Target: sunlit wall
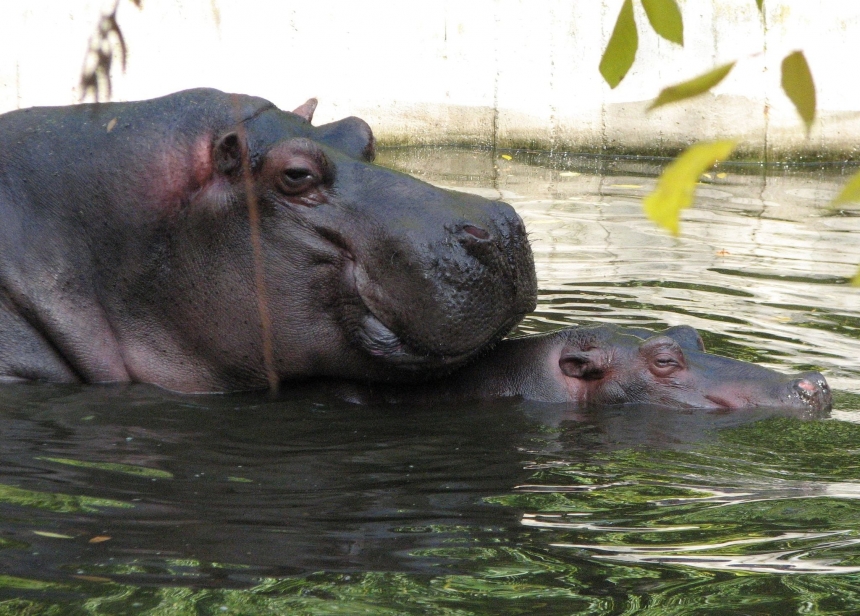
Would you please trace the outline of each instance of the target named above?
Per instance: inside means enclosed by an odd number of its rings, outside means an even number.
[[[806,150],[852,153],[860,135],[860,91],[852,69],[860,53],[860,3],[834,0],[765,0],[761,15],[754,0],[681,0],[686,42],[683,48],[657,37],[636,2],[640,49],[632,71],[614,91],[604,83],[596,69],[623,0],[491,0],[404,2],[385,0],[319,0],[311,3],[282,0],[143,0],[142,11],[129,0],[119,0],[118,21],[128,46],[127,70],[113,63],[113,100],[137,100],[199,85],[260,95],[289,110],[313,95],[321,100],[317,118],[326,121],[353,114],[367,118],[383,141],[391,143],[472,143],[504,147],[529,146],[545,149],[661,151],[698,139],[738,135],[749,153],[776,156]],[[115,0],[45,0],[0,3],[0,111],[35,105],[75,103],[80,98],[78,83],[88,43],[102,13],[111,11]],[[809,139],[779,85],[781,58],[794,49],[804,50],[816,80],[820,116]],[[736,58],[739,64],[712,95],[646,115],[646,104],[664,87]]]

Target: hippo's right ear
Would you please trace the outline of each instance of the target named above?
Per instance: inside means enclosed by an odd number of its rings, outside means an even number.
[[[237,132],[230,132],[220,138],[215,144],[213,150],[213,163],[215,168],[222,174],[232,176],[240,172],[242,167],[242,160],[247,150],[246,146],[242,139]]]
[[[354,158],[359,158],[369,162],[373,161],[375,157],[375,138],[370,127],[365,121],[353,116],[318,127],[316,137],[320,142],[339,150]]]
[[[604,373],[603,368],[598,364],[594,349],[585,350],[578,348],[567,348],[563,350],[559,359],[559,366],[563,374],[569,377],[587,380],[593,380],[602,378]]]
[[[689,326],[683,325],[681,326],[674,326],[669,328],[662,332],[662,335],[670,337],[677,342],[683,349],[696,350],[703,352],[705,351],[705,345],[700,335],[697,330]]]

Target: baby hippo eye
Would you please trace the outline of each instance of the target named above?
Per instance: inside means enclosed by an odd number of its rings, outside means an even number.
[[[668,376],[674,373],[683,367],[676,356],[669,354],[658,354],[652,358],[652,372],[658,376]]]
[[[655,336],[645,341],[640,347],[640,354],[649,370],[656,376],[666,377],[686,368],[686,361],[683,351],[677,341],[666,336]]]

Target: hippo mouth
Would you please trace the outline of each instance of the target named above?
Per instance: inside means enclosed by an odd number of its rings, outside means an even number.
[[[372,356],[405,369],[443,368],[464,363],[480,346],[468,351],[448,354],[422,348],[406,339],[384,323],[373,308],[375,297],[381,295],[367,275],[354,259],[348,259],[346,272],[356,297],[362,305],[363,314],[355,320],[352,328],[354,337],[363,349]],[[518,316],[505,322],[494,334],[487,339],[486,343],[496,340],[509,331],[522,317]]]
[[[429,367],[440,368],[461,364],[474,354],[475,351],[452,355],[444,355],[421,351],[404,342],[399,336],[381,322],[373,313],[368,312],[362,320],[356,332],[356,337],[364,349],[373,356],[400,367],[417,369]],[[519,318],[514,318],[502,326],[490,340],[498,339],[506,333],[518,322]]]
[[[407,344],[395,333],[383,323],[368,309],[368,313],[363,317],[356,332],[356,336],[364,349],[373,356],[398,364],[409,364],[427,361],[427,355],[412,348]]]

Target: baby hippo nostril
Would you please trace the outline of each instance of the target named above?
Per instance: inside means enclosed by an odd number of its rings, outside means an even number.
[[[491,238],[490,233],[486,230],[480,227],[475,226],[470,224],[466,224],[461,229],[462,231],[470,236],[479,240],[487,240]]]
[[[800,379],[794,383],[795,387],[809,394],[815,393],[818,389],[818,386],[814,383],[808,380],[804,379]]]

